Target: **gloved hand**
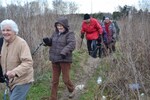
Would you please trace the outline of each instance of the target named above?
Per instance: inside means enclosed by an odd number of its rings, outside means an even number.
[[[99,42],[101,43],[102,41],[102,34],[99,34],[98,41]]]
[[[112,42],[115,42],[116,40],[116,36],[115,32],[112,36]]]
[[[65,59],[67,57],[65,55],[61,54],[62,59]]]
[[[44,39],[43,37],[44,46],[51,46],[52,44],[52,40],[47,37],[45,37]]]
[[[115,38],[112,37],[112,41],[110,42],[116,42]]]
[[[82,32],[81,34],[81,39],[85,38],[84,37],[84,34]]]
[[[116,34],[114,33],[112,37],[114,39],[116,39]]]

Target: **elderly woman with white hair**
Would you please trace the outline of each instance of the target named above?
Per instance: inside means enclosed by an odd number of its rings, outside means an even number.
[[[31,83],[32,82],[34,81],[33,74],[34,73],[33,68],[33,62],[30,50],[28,45],[26,41],[17,35],[19,30],[17,25],[13,20],[5,19],[7,20],[3,20],[0,24],[0,26],[3,38],[4,38],[4,40],[1,53],[1,63],[3,71],[3,74],[7,75],[9,79],[10,95],[10,100],[26,100],[26,97],[30,87]]]

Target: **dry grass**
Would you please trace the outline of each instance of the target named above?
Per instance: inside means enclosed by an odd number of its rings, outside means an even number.
[[[147,96],[150,96],[150,84],[149,86],[150,80],[150,27],[149,29],[150,23],[150,13],[133,13],[127,17],[123,18],[120,22],[121,31],[120,36],[120,40],[118,44],[119,44],[117,52],[111,56],[112,57],[108,59],[109,61],[109,69],[105,74],[106,79],[102,85],[100,87],[99,91],[101,96],[103,95],[107,95],[108,100],[110,99],[113,100],[143,100],[141,99],[140,98],[140,94],[143,93]],[[133,90],[129,88],[129,84],[139,84],[141,88]],[[148,100],[148,97],[147,99],[144,100]]]

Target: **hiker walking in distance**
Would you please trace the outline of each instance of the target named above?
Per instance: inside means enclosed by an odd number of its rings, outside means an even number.
[[[97,19],[93,18],[88,14],[85,14],[84,17],[84,19],[82,23],[81,32],[81,36],[82,40],[84,37],[84,33],[86,35],[87,45],[87,47],[89,55],[94,55],[92,54],[93,52],[96,48],[96,44],[97,40],[102,38],[102,30],[103,32],[102,28]],[[92,56],[95,58],[96,56],[97,55]]]
[[[116,37],[116,30],[114,24],[110,21],[109,17],[105,17],[104,23],[102,23],[102,25],[103,29],[106,34],[105,38],[104,39],[105,41],[104,42],[106,46],[110,52],[115,51],[115,47]]]
[[[118,41],[119,40],[120,28],[116,20],[113,20],[112,23],[114,24],[116,31],[116,41]]]
[[[43,41],[46,46],[50,46],[49,53],[49,59],[52,63],[52,82],[51,93],[50,100],[59,100],[57,99],[57,95],[59,80],[60,75],[62,72],[62,78],[64,83],[67,87],[69,92],[69,98],[73,98],[75,94],[75,88],[73,84],[70,79],[70,75],[69,75],[71,67],[72,59],[72,53],[75,48],[76,43],[75,39],[75,35],[74,32],[69,31],[68,20],[67,18],[61,17],[55,22],[55,31],[50,38],[46,37],[47,38],[43,38]]]
[[[1,65],[3,70],[3,74],[4,74],[8,77],[9,81],[10,92],[9,96],[10,100],[26,100],[26,97],[32,82],[34,81],[33,76],[33,61],[32,59],[30,50],[28,45],[26,41],[17,35],[19,30],[18,27],[18,26],[13,20],[5,19],[7,20],[3,20],[0,24],[0,30],[1,28],[2,35],[4,39],[2,48],[1,53]]]

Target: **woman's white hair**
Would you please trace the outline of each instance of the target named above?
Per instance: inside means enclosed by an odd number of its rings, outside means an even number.
[[[18,26],[14,21],[10,19],[5,19],[7,20],[3,20],[0,24],[1,32],[3,30],[4,26],[8,25],[12,28],[12,32],[13,30],[17,35],[19,31]]]

